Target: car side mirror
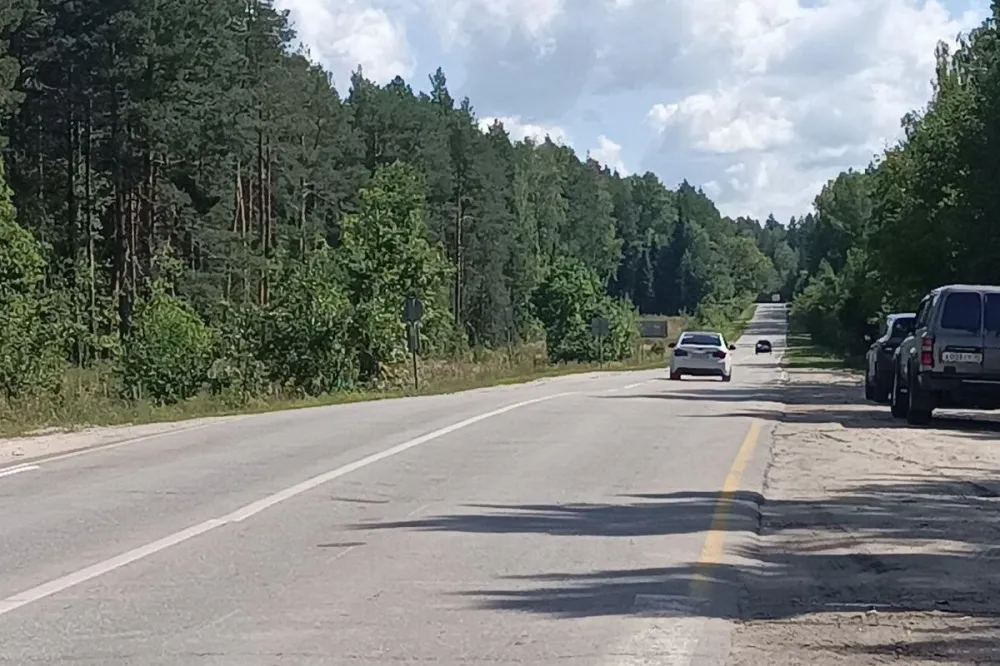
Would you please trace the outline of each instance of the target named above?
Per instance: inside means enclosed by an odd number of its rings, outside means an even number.
[[[874,340],[870,334],[866,334],[862,337],[866,343],[870,343]]]
[[[676,343],[672,342],[668,344],[668,347],[672,349],[676,347]]]
[[[736,345],[732,344],[730,344],[728,348],[730,349],[728,350],[734,351],[737,349]]]

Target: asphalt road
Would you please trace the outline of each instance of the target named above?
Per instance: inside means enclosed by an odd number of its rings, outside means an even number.
[[[736,520],[755,526],[754,518],[711,501],[721,490],[760,489],[769,427],[738,414],[755,406],[753,395],[773,399],[779,372],[773,356],[754,357],[753,342],[766,336],[783,348],[784,308],[764,305],[738,344],[733,383],[692,379],[671,383],[663,371],[591,374],[450,395],[358,404],[247,417],[166,437],[41,463],[30,472],[0,476],[0,664],[263,666],[277,664],[659,664],[720,663],[726,648],[728,626],[704,618],[699,604],[733,604],[736,596],[703,598],[698,577],[750,531],[733,530]]]

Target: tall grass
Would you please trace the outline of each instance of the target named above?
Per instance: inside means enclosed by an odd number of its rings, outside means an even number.
[[[247,404],[235,405],[207,392],[184,402],[163,406],[143,400],[122,399],[121,383],[112,366],[99,365],[84,369],[69,367],[64,374],[57,391],[10,403],[0,402],[0,435],[15,435],[53,429],[74,429],[92,426],[164,422],[211,416],[252,413],[409,396],[438,394],[599,370],[627,370],[662,367],[666,361],[668,340],[642,340],[631,358],[618,363],[549,363],[542,344],[523,345],[499,350],[475,349],[458,359],[418,359],[419,391],[414,388],[411,362],[407,362],[388,368],[386,381],[375,387],[311,397],[291,394],[274,387],[268,397]],[[687,323],[687,318],[673,317],[667,322],[670,335],[674,340]]]

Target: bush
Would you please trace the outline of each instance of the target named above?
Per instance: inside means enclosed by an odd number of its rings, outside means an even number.
[[[0,390],[8,402],[29,395],[54,389],[58,385],[63,365],[60,342],[54,334],[55,328],[45,320],[43,302],[30,296],[18,295],[0,300]]]
[[[50,319],[50,309],[41,291],[44,275],[45,262],[41,245],[31,233],[17,224],[14,209],[10,202],[10,192],[3,180],[3,170],[0,162],[0,391],[8,401],[33,393],[52,389],[57,385],[62,364],[60,331]]]
[[[358,377],[357,352],[350,343],[350,331],[354,314],[346,294],[340,284],[332,250],[322,250],[303,263],[289,270],[279,282],[271,302],[264,311],[262,320],[260,358],[265,364],[270,378],[303,394],[314,396],[354,387]]]
[[[160,286],[155,286],[152,297],[139,303],[132,321],[132,328],[124,344],[122,363],[120,368],[122,383],[127,395],[134,399],[147,398],[157,404],[171,404],[191,398],[201,390],[207,380],[217,333],[205,324],[193,309],[184,302],[169,295]]]
[[[548,275],[535,292],[533,302],[535,313],[545,330],[549,359],[554,362],[589,362],[598,360],[603,353],[604,360],[620,360],[630,356],[638,339],[638,318],[634,307],[626,301],[615,300],[606,296],[597,275],[582,263],[573,259],[560,259],[550,267]],[[602,316],[609,321],[609,335],[599,344],[591,330],[591,321],[596,316]]]
[[[263,316],[259,309],[252,307],[234,309],[227,306],[224,312],[214,354],[214,360],[208,372],[209,387],[213,394],[221,396],[226,403],[235,406],[244,406],[266,395],[268,391],[268,369],[266,363],[259,358],[263,331]]]

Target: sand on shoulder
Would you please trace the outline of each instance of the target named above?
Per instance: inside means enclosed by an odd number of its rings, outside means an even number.
[[[939,412],[929,428],[914,428],[890,416],[888,407],[864,402],[860,378],[847,372],[789,371],[785,414],[773,416],[776,426],[761,507],[760,535],[741,557],[742,566],[732,574],[743,588],[741,610],[729,663],[734,666],[877,664],[1000,664],[1000,420],[995,413]]]

